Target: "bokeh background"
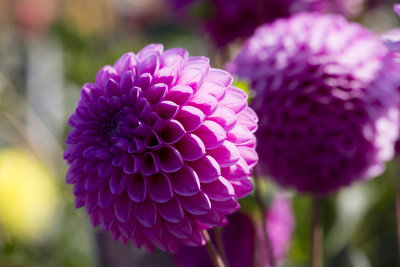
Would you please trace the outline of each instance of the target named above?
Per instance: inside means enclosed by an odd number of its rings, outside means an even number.
[[[66,122],[75,107],[83,83],[93,81],[98,69],[104,65],[111,64],[126,51],[137,51],[149,43],[163,43],[166,48],[178,46],[187,49],[191,55],[208,55],[213,66],[222,67],[224,63],[239,48],[240,40],[235,41],[223,50],[214,45],[210,36],[203,33],[196,23],[199,19],[209,16],[213,11],[207,5],[199,4],[193,5],[188,16],[170,10],[171,1],[161,0],[0,0],[0,266],[66,266],[175,266],[169,254],[157,251],[153,254],[114,242],[109,236],[91,226],[84,210],[75,210],[71,186],[65,185],[65,173],[67,168],[62,158],[65,136],[69,129]],[[390,162],[386,172],[381,176],[363,184],[355,185],[327,198],[323,204],[325,266],[379,267],[398,266],[394,197],[395,191],[395,180],[400,178],[396,162]],[[296,222],[291,248],[283,266],[294,267],[308,266],[310,198],[286,192],[292,199]],[[400,25],[400,21],[391,9],[395,1],[384,0],[357,1],[357,11],[351,14],[350,19],[361,23],[380,34]],[[265,182],[265,199],[279,190],[270,182]],[[244,199],[242,207],[248,210],[254,205],[251,199]]]

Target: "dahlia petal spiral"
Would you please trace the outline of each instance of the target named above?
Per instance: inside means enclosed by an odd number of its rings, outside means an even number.
[[[225,71],[210,67],[208,57],[190,57],[186,49],[174,48],[164,51],[162,45],[150,44],[137,53],[127,52],[111,66],[105,66],[98,72],[95,82],[83,85],[76,110],[69,119],[69,124],[72,128],[67,137],[64,158],[69,166],[66,182],[74,185],[75,203],[77,208],[85,206],[93,225],[101,225],[102,229],[110,231],[113,238],[152,250],[154,246],[172,252],[177,250],[178,242],[193,246],[205,244],[200,230],[222,225],[227,223],[226,215],[233,213],[239,208],[238,200],[252,191],[251,170],[257,161],[254,132],[257,128],[257,116],[245,117],[254,113],[247,105],[247,95],[231,85],[233,77]]]
[[[272,24],[263,24],[244,45],[236,58],[226,65],[229,71],[250,80],[256,94],[252,104],[260,119],[259,129],[257,133],[261,168],[264,173],[271,176],[282,186],[293,187],[302,192],[321,194],[332,192],[357,180],[368,179],[378,175],[384,170],[384,161],[393,158],[393,145],[397,137],[399,121],[397,79],[398,68],[395,64],[393,54],[384,46],[379,38],[358,24],[348,22],[340,16],[303,13],[288,19],[281,19]]]

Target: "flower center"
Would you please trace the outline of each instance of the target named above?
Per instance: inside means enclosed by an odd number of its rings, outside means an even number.
[[[120,127],[124,120],[125,120],[125,116],[123,113],[119,112],[118,112],[114,114],[111,119],[104,124],[103,129],[103,135],[106,139],[109,142],[111,138],[117,135],[120,130]]]

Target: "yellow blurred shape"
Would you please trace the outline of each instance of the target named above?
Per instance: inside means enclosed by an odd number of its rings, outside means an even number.
[[[0,151],[0,228],[6,237],[28,242],[40,240],[40,239],[48,227],[55,212],[58,201],[58,197],[56,185],[54,179],[49,173],[41,162],[27,152],[20,150],[8,148]]]

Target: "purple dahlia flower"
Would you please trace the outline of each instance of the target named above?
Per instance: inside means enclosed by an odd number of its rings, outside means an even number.
[[[269,266],[270,261],[265,244],[262,226],[260,222],[253,223],[250,217],[239,212],[229,216],[229,224],[223,230],[222,236],[226,254],[230,267],[256,266]],[[279,261],[283,261],[290,245],[292,232],[294,227],[294,219],[290,200],[284,197],[280,196],[273,201],[266,216],[267,229],[271,242],[275,257]],[[212,267],[213,265],[207,254],[206,248],[202,247],[190,247],[180,244],[178,253],[174,255],[175,259],[180,266],[185,267]]]
[[[251,171],[258,159],[255,149],[255,138],[253,134],[257,127],[257,116],[247,105],[247,94],[231,85],[232,79],[230,74],[222,70],[210,68],[208,57],[189,57],[188,52],[180,47],[163,51],[163,45],[154,44],[144,47],[138,54],[126,53],[112,66],[105,66],[98,72],[95,83],[88,83],[83,86],[76,110],[69,119],[69,124],[72,128],[67,138],[64,156],[70,166],[66,178],[67,184],[74,184],[75,203],[77,208],[85,205],[93,226],[101,224],[102,229],[110,231],[114,239],[121,239],[123,243],[132,242],[138,247],[144,246],[150,251],[154,246],[172,252],[176,251],[178,242],[195,246],[205,244],[200,230],[227,224],[226,216],[239,208],[238,199],[245,196],[252,190]]]
[[[347,16],[356,16],[361,10],[362,0],[260,0],[249,0],[245,1],[241,0],[174,0],[168,3],[173,9],[175,15],[180,19],[189,20],[193,20],[192,9],[200,7],[200,3],[206,4],[212,11],[200,21],[205,32],[209,34],[213,42],[219,47],[223,47],[237,38],[248,38],[260,24],[267,22],[273,22],[276,18],[288,17],[296,13],[306,11],[315,11],[325,13],[339,13]]]
[[[398,135],[398,108],[399,97],[396,87],[398,70],[394,63],[392,53],[384,46],[379,38],[359,24],[348,22],[339,15],[321,15],[320,14],[300,14],[288,19],[281,19],[270,25],[264,25],[246,42],[236,58],[227,65],[227,69],[241,77],[247,77],[251,82],[256,94],[252,105],[260,118],[258,134],[258,146],[260,157],[260,165],[264,174],[270,175],[283,186],[295,187],[298,191],[319,194],[331,192],[354,181],[371,178],[381,173],[384,169],[384,161],[391,159],[393,155],[393,145]]]

